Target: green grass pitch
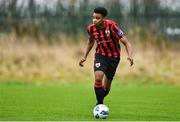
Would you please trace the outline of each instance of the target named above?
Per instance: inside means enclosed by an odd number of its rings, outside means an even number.
[[[95,98],[93,89],[93,85],[90,83],[78,83],[55,85],[46,85],[40,86],[29,84],[2,83],[0,85],[0,121],[9,120],[18,120],[16,121],[25,120],[76,120],[78,121],[83,120],[87,120],[92,121],[96,120],[93,116],[92,112],[95,102]],[[105,100],[105,104],[109,107],[110,111],[110,115],[106,120],[110,121],[117,120],[129,120],[127,121],[136,120],[167,120],[180,120],[180,89],[174,86],[160,85],[129,85],[113,84],[112,89],[109,95]]]

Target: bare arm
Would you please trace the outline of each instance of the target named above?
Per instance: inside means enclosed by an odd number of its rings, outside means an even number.
[[[90,40],[89,38],[87,45],[84,55],[79,62],[79,64],[82,68],[83,66],[84,61],[85,62],[87,57],[93,46],[95,41],[94,40]]]
[[[133,53],[131,45],[127,38],[124,36],[119,40],[124,44],[127,54],[128,54],[127,60],[128,59],[130,63],[130,67],[131,66],[134,64],[132,56]]]

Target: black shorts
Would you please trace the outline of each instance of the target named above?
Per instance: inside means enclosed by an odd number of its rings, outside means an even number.
[[[94,72],[97,71],[103,71],[108,79],[111,80],[113,80],[114,74],[115,76],[116,69],[119,63],[120,59],[121,58],[113,58],[105,56],[98,54],[95,55],[94,66]]]

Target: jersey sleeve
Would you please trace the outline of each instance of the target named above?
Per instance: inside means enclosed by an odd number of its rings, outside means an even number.
[[[89,41],[90,40],[94,39],[93,38],[91,32],[91,26],[88,26],[87,30],[88,34]]]
[[[124,35],[124,33],[115,22],[112,24],[112,29],[118,37],[120,40]]]

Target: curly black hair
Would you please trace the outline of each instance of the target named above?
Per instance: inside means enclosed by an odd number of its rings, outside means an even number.
[[[94,13],[98,13],[102,15],[104,17],[106,17],[108,14],[108,12],[106,8],[102,7],[98,7],[94,9]]]

